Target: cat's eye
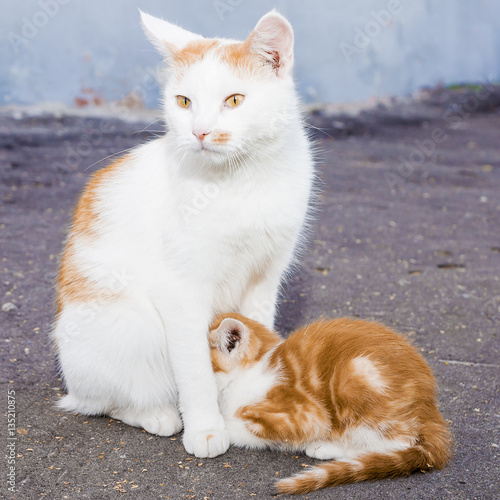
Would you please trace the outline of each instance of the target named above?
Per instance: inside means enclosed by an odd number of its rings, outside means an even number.
[[[177,97],[177,102],[180,107],[185,108],[189,108],[191,104],[191,100],[185,96],[179,95]]]
[[[233,94],[226,99],[225,102],[227,106],[233,108],[239,106],[244,100],[244,95],[240,94]]]

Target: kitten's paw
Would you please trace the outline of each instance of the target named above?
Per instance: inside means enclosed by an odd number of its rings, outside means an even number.
[[[185,433],[183,440],[184,446],[187,452],[194,455],[199,458],[213,458],[226,452],[229,447],[229,433],[224,429],[219,429],[215,430],[199,432],[193,434]]]
[[[315,442],[308,445],[305,450],[306,455],[312,458],[320,459],[322,460],[341,459],[345,457],[345,453],[344,449],[340,446],[334,443],[330,442]]]

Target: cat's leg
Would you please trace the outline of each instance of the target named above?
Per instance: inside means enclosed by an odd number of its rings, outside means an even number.
[[[259,437],[247,428],[247,421],[243,420],[232,415],[224,415],[226,428],[229,434],[229,438],[231,445],[254,449],[265,449],[267,446],[267,441]]]
[[[164,328],[152,305],[124,299],[112,303],[102,304],[87,303],[65,305],[53,333],[58,351],[58,358],[68,392],[57,405],[64,409],[91,415],[106,414],[132,425],[140,427],[155,434],[170,435],[179,432],[182,426],[176,406],[177,398],[172,370],[169,364]]]
[[[306,455],[310,457],[323,460],[334,459],[338,460],[346,458],[346,452],[343,446],[339,443],[334,442],[330,441],[317,441],[308,444],[305,449]]]
[[[264,324],[268,329],[273,329],[279,292],[281,274],[277,272],[269,272],[269,274],[264,275],[250,283],[244,295],[238,311],[242,315]]]
[[[293,257],[293,246],[288,240],[282,242],[281,250],[277,254],[273,255],[271,262],[264,268],[258,276],[254,276],[253,280],[249,283],[245,292],[242,298],[238,312],[245,316],[260,322],[270,329],[273,329],[281,281],[284,274],[289,267]]]
[[[186,451],[200,458],[217,456],[225,452],[229,446],[229,439],[218,405],[218,394],[208,346],[208,328],[212,315],[209,301],[213,294],[201,289],[200,283],[195,283],[191,289],[186,282],[182,282],[170,288],[175,291],[175,296],[158,298],[159,303],[163,303],[162,313],[168,333],[169,353],[179,396],[179,405],[184,425],[183,441]]]
[[[330,420],[327,412],[305,393],[295,388],[282,385],[276,385],[267,393],[266,399],[260,402],[240,407],[234,416],[245,421],[246,428],[256,436],[263,439],[290,447],[303,449],[304,444],[320,440],[328,435],[330,426]]]

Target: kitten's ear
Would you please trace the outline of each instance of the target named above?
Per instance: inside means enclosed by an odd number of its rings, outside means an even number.
[[[176,25],[145,13],[139,10],[144,31],[147,37],[159,51],[161,53],[168,58],[171,58],[175,52],[181,50],[190,42],[202,39],[202,36],[183,29]]]
[[[293,64],[293,47],[294,39],[292,26],[287,19],[274,10],[261,17],[259,21],[247,40],[251,52],[258,54],[271,66],[278,76],[288,73],[291,69]]]
[[[218,345],[218,349],[224,352],[230,353],[234,351],[236,352],[247,339],[248,333],[247,327],[239,320],[232,318],[225,318],[221,323],[217,331]]]

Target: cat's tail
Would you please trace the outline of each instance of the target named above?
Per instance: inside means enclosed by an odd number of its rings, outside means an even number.
[[[377,452],[365,454],[351,460],[333,461],[314,467],[307,471],[298,475],[278,481],[276,485],[279,493],[294,494],[303,494],[326,487],[369,480],[373,480],[408,475],[417,470],[426,471],[434,469],[442,469],[448,462],[452,455],[452,442],[451,435],[444,421],[442,423],[434,422],[426,425],[416,444],[406,449],[385,453]]]

